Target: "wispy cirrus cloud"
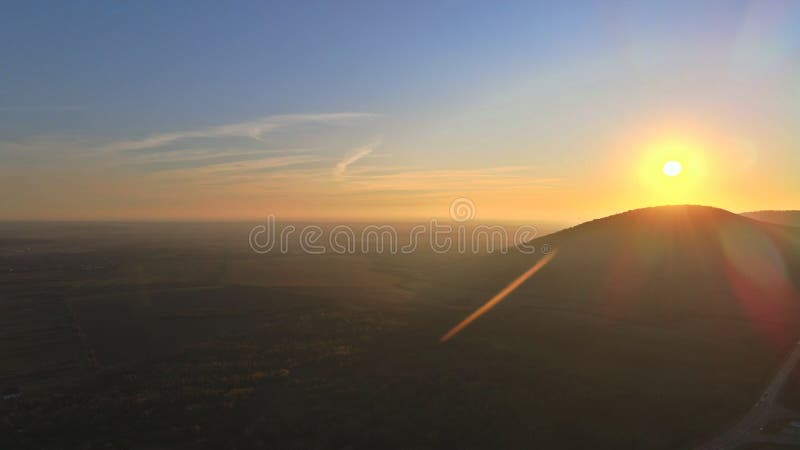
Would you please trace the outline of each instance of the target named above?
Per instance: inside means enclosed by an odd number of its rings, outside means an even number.
[[[458,195],[532,195],[558,187],[561,180],[534,176],[539,170],[529,166],[460,168],[388,165],[381,138],[369,142],[369,136],[380,136],[380,131],[372,121],[373,113],[340,113],[273,116],[254,120],[183,131],[155,134],[139,139],[110,140],[88,136],[33,136],[25,139],[0,141],[0,191],[12,191],[26,185],[28,190],[71,199],[73,205],[95,199],[93,192],[99,189],[114,193],[114,200],[98,205],[92,214],[114,212],[115,205],[134,200],[159,214],[175,214],[176,207],[189,208],[192,214],[217,215],[248,214],[266,206],[296,216],[315,214],[336,216],[363,211],[388,211],[394,215],[405,208],[418,214],[420,205],[436,204]],[[75,214],[73,210],[40,197],[12,199],[17,211],[28,211],[31,201],[53,208],[60,207],[60,214]],[[35,185],[19,177],[25,172],[27,179],[45,180]]]
[[[199,181],[204,177],[229,184],[240,182],[244,184],[258,183],[279,176],[279,172],[288,171],[295,175],[311,170],[321,180],[332,180],[331,170],[343,172],[352,163],[368,154],[376,144],[354,150],[346,162],[337,162],[333,154],[365,132],[364,126],[370,127],[369,120],[378,115],[362,112],[337,112],[320,114],[277,115],[258,119],[191,130],[156,134],[139,139],[105,140],[101,138],[67,136],[35,136],[15,141],[0,141],[0,156],[28,169],[58,166],[70,170],[75,167],[94,167],[99,171],[165,183],[170,180]],[[272,136],[271,131],[280,131]]]
[[[354,171],[348,179],[348,190],[353,191],[368,191],[417,192],[421,190],[432,192],[449,191],[456,192],[468,190],[509,190],[527,188],[547,189],[559,186],[563,180],[556,177],[544,177],[530,175],[536,168],[525,166],[502,166],[472,169],[421,169],[364,167]]]
[[[334,175],[337,177],[342,177],[346,172],[348,167],[356,162],[369,155],[381,144],[380,140],[377,140],[365,146],[357,149],[338,162],[334,168]]]
[[[219,176],[229,176],[247,174],[256,174],[272,169],[283,168],[316,162],[320,161],[320,158],[308,155],[285,155],[283,156],[275,156],[242,161],[227,162],[205,165],[201,167],[172,169],[161,172],[169,176],[184,175],[188,176],[201,177],[212,175]]]
[[[260,140],[269,132],[289,126],[306,123],[328,123],[375,117],[376,114],[356,112],[341,112],[337,113],[285,115],[270,116],[250,121],[215,126],[199,129],[157,134],[140,139],[114,141],[101,147],[101,151],[114,152],[140,150],[162,147],[176,142],[189,139],[242,137]]]

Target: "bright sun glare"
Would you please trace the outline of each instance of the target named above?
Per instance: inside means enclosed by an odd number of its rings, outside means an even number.
[[[657,204],[696,203],[707,184],[707,176],[704,149],[708,147],[700,139],[693,136],[671,133],[663,137],[649,137],[645,143],[637,145],[641,148],[641,158],[638,162],[638,176],[642,184],[646,189],[647,201]]]
[[[677,161],[672,160],[665,163],[662,169],[663,173],[668,176],[672,177],[676,176],[680,174],[682,170],[682,164]]]

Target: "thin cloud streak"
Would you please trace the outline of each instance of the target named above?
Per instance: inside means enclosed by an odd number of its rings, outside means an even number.
[[[419,170],[386,169],[366,168],[353,172],[348,179],[348,187],[353,190],[410,191],[418,191],[422,189],[430,191],[457,191],[470,188],[487,190],[508,189],[518,189],[524,187],[532,187],[543,188],[556,187],[564,180],[553,177],[537,177],[531,176],[529,167],[491,167],[482,169]]]
[[[228,149],[218,150],[211,148],[199,149],[151,153],[143,153],[139,152],[131,154],[129,153],[127,158],[119,163],[119,165],[130,166],[140,166],[150,164],[191,164],[200,163],[207,161],[210,165],[223,158],[229,159],[242,160],[261,159],[270,155],[277,155],[293,153],[303,153],[305,150],[286,149],[288,150],[250,150],[244,151],[233,149]],[[158,170],[167,170],[171,167],[166,167]]]
[[[104,146],[99,150],[107,152],[116,152],[149,149],[160,147],[185,139],[209,138],[242,137],[251,138],[257,140],[262,140],[263,136],[270,132],[288,126],[312,122],[326,123],[358,119],[365,119],[375,117],[372,113],[345,112],[344,113],[285,115],[271,116],[251,121],[210,127],[201,129],[158,134],[141,139],[116,141]]]
[[[200,167],[171,169],[160,172],[172,176],[180,175],[193,176],[224,175],[237,175],[249,173],[256,173],[260,171],[312,163],[320,161],[319,158],[306,155],[297,155],[293,156],[286,156],[270,157],[251,160],[228,162],[207,165]]]
[[[377,141],[359,149],[336,164],[334,171],[335,177],[342,177],[345,173],[350,165],[371,154],[378,145],[381,143]]]

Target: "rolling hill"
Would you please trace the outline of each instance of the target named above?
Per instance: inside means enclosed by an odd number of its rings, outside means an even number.
[[[689,314],[703,314],[740,317],[744,314],[779,333],[779,324],[790,318],[800,305],[798,294],[800,283],[800,230],[754,220],[717,208],[689,205],[639,209],[587,222],[531,241],[538,248],[545,246],[558,250],[556,258],[535,277],[521,287],[517,295],[530,295],[537,298],[548,297],[563,307],[579,308],[583,311],[598,309],[609,315],[658,320]],[[477,289],[483,284],[491,286],[490,291],[503,284],[498,280],[510,280],[514,273],[520,273],[542,255],[522,255],[513,251],[507,255],[496,255],[469,261],[470,270],[485,272],[487,276],[460,273],[457,282],[466,283]]]
[[[688,314],[705,314],[717,316],[747,316],[771,333],[781,333],[782,324],[798,311],[798,263],[800,230],[755,221],[720,209],[698,206],[669,206],[636,210],[593,221],[539,239],[537,243],[546,243],[560,251],[555,261],[542,272],[538,289],[555,290],[561,299],[584,302],[583,307],[604,308],[607,313],[663,320]]]
[[[684,448],[717,433],[750,408],[774,370],[800,334],[800,230],[759,222],[721,209],[699,206],[670,206],[635,210],[588,222],[532,241],[538,246],[547,244],[558,252],[553,260],[494,309],[451,340],[464,351],[491,345],[513,353],[519,364],[535,364],[569,373],[574,385],[548,382],[562,396],[550,404],[551,410],[559,405],[580,405],[581,412],[571,412],[575,422],[568,437],[541,436],[525,444],[553,445],[557,448]],[[452,283],[462,285],[463,293],[447,304],[471,303],[472,310],[542,257],[512,253],[471,261],[460,268]],[[627,439],[608,431],[616,429],[636,430]]]
[[[763,211],[744,212],[740,215],[753,219],[765,222],[783,225],[787,226],[800,227],[800,211],[791,210],[783,211]]]

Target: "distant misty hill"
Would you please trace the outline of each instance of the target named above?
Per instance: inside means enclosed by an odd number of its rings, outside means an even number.
[[[790,226],[800,226],[800,211],[795,210],[781,211],[763,210],[765,211],[759,211],[747,212],[740,214],[743,216],[760,221]]]

